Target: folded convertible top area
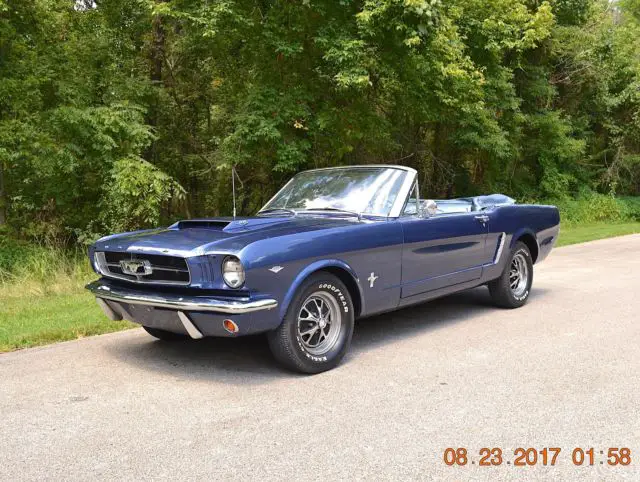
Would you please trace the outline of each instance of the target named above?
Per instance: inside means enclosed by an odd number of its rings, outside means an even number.
[[[445,200],[436,200],[438,211],[438,213],[447,213],[466,212],[481,211],[488,208],[503,205],[508,205],[517,203],[514,199],[502,194],[492,194],[488,195],[483,195],[474,197]]]

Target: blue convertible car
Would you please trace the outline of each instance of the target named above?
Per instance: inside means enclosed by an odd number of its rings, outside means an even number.
[[[124,318],[141,324],[150,334],[162,340],[196,339],[209,336],[236,336],[265,332],[274,357],[290,369],[315,374],[336,366],[349,348],[356,319],[386,312],[486,283],[497,306],[511,308],[522,306],[529,297],[533,276],[533,265],[547,257],[559,233],[559,212],[554,206],[518,205],[503,194],[448,200],[421,200],[417,172],[409,167],[381,165],[319,169],[303,172],[292,178],[254,217],[184,220],[166,228],[120,234],[101,238],[88,251],[93,268],[102,277],[87,286],[108,316],[116,320]]]

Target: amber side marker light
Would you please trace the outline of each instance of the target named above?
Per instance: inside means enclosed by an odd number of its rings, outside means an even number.
[[[239,327],[236,324],[236,323],[229,319],[225,319],[223,322],[223,326],[225,330],[233,334],[237,333],[239,331]]]

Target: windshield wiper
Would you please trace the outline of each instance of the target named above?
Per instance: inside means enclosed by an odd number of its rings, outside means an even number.
[[[286,213],[290,214],[294,216],[296,215],[296,211],[292,210],[293,209],[281,208],[272,208],[268,209],[262,210],[257,213],[258,216],[262,214]]]
[[[338,208],[330,207],[323,207],[321,208],[317,208],[305,209],[304,212],[315,211],[330,211],[348,214],[351,215],[358,217],[360,220],[361,214],[353,211]]]

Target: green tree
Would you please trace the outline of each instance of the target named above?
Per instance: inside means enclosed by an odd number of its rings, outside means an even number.
[[[259,208],[288,177],[302,169],[343,164],[402,163],[418,168],[427,194],[436,197],[501,191],[520,198],[568,198],[588,190],[620,194],[640,193],[640,1],[591,0],[261,0],[93,0],[0,0],[0,224],[9,224],[21,236],[67,242],[85,241],[105,232],[165,223],[179,216],[229,214],[231,166],[240,174],[239,213],[249,214]]]

